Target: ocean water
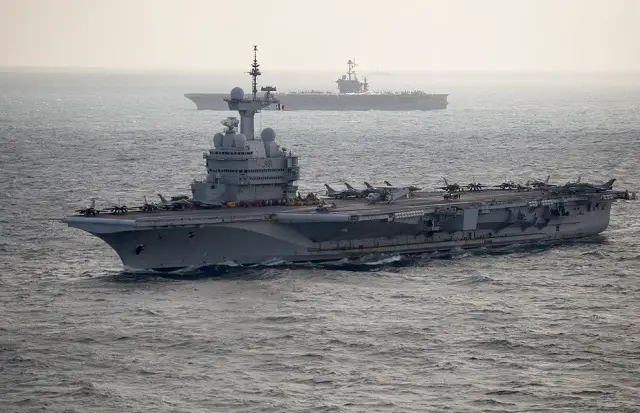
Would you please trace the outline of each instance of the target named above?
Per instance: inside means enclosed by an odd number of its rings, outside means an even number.
[[[98,239],[54,221],[97,197],[99,206],[141,203],[144,196],[188,194],[190,181],[205,174],[202,155],[229,112],[197,112],[183,92],[227,90],[225,79],[162,75],[83,73],[1,73],[0,77],[0,412],[209,412],[213,411],[306,412],[544,411],[631,412],[640,410],[640,279],[640,203],[623,201],[614,206],[609,229],[594,239],[537,248],[517,246],[496,251],[455,252],[446,256],[364,258],[358,265],[291,265],[277,261],[247,268],[222,268],[165,275],[125,272],[116,254]],[[258,126],[276,128],[279,142],[301,157],[301,191],[321,191],[323,183],[362,185],[363,181],[437,186],[445,176],[450,182],[496,183],[550,177],[552,182],[603,181],[615,176],[617,188],[640,190],[640,83],[631,78],[546,77],[540,78],[425,78],[410,81],[435,92],[451,93],[448,110],[429,112],[265,112],[258,117]],[[411,82],[395,79],[395,86]]]

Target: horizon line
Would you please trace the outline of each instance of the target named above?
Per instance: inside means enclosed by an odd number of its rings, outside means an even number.
[[[203,74],[207,73],[216,74],[246,74],[243,69],[227,68],[223,69],[205,68],[194,68],[190,69],[180,68],[137,68],[127,67],[121,68],[85,66],[32,66],[0,65],[0,72],[19,72],[36,73],[47,72],[51,73],[64,72],[94,73],[99,72],[129,74]],[[425,74],[454,75],[582,75],[636,75],[640,74],[640,69],[600,70],[510,70],[503,69],[493,70],[409,70],[405,69],[397,70],[388,70],[375,69],[371,70],[361,70],[360,72],[367,75]],[[288,69],[270,69],[265,72],[286,73],[336,73],[337,71],[326,69],[322,70]]]

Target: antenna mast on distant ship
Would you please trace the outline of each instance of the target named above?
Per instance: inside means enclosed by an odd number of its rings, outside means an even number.
[[[252,65],[252,69],[249,73],[252,77],[252,86],[253,100],[257,100],[257,76],[261,75],[261,73],[259,69],[259,65],[257,59],[257,45],[254,45],[254,60]]]
[[[352,73],[354,77],[353,77],[355,80],[355,71],[353,70],[356,65],[355,60],[356,59],[351,60],[348,60],[348,80],[352,81]]]

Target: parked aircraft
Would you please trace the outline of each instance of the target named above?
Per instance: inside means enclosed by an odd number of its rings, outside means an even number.
[[[448,192],[454,192],[461,191],[463,190],[458,183],[449,184],[446,178],[443,177],[443,178],[445,185],[437,188],[440,189],[444,190]]]
[[[162,194],[158,193],[157,196],[160,198],[161,202],[159,206],[160,208],[170,210],[182,210],[193,206],[193,202],[189,200],[187,196],[178,196],[172,197],[170,201],[167,201]]]

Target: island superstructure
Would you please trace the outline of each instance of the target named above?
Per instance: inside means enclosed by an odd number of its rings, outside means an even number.
[[[258,65],[254,54],[252,95],[247,98],[241,88],[234,88],[226,100],[229,109],[238,112],[240,119],[228,118],[223,121],[224,131],[215,135],[213,145],[203,156],[207,170],[206,179],[191,183],[191,196],[175,197],[158,204],[146,202],[135,209],[117,205],[107,210],[100,210],[93,205],[63,219],[69,226],[86,231],[104,240],[118,255],[127,268],[165,270],[225,264],[259,264],[277,259],[289,262],[324,261],[358,257],[370,254],[408,254],[464,248],[499,246],[585,237],[600,233],[608,227],[612,205],[616,200],[636,198],[632,192],[612,190],[614,179],[600,186],[582,182],[556,186],[545,182],[519,186],[500,185],[501,189],[486,189],[480,184],[470,184],[465,192],[463,186],[446,182],[440,191],[424,191],[414,186],[370,185],[360,190],[349,185],[344,191],[336,191],[327,185],[327,200],[314,194],[300,195],[297,184],[301,174],[298,157],[277,144],[275,131],[267,127],[256,135],[253,115],[274,102],[260,98],[257,87]]]
[[[371,92],[366,76],[361,82],[354,69],[356,65],[354,60],[348,60],[347,64],[348,68],[346,73],[336,80],[337,92],[304,91],[272,94],[275,89],[266,92],[276,100],[274,107],[281,110],[379,110],[390,111],[429,110],[446,109],[448,102],[448,94],[433,94],[418,90],[398,92]],[[229,110],[224,100],[229,95],[222,93],[186,93],[184,96],[194,102],[198,110]]]

